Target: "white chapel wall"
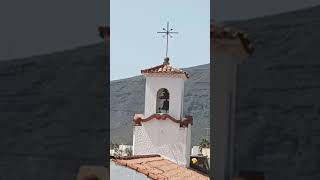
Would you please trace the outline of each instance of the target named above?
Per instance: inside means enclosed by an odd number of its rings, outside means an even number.
[[[225,41],[219,44],[217,40],[212,47],[211,52],[215,54],[213,55],[214,61],[213,71],[214,75],[212,81],[213,84],[219,84],[219,86],[214,86],[213,91],[213,108],[214,106],[213,112],[214,116],[213,117],[213,137],[214,135],[213,154],[214,160],[213,167],[213,171],[214,179],[228,179],[232,177],[233,171],[233,150],[234,136],[233,132],[234,116],[235,91],[236,83],[236,77],[237,65],[243,62],[246,57],[246,53],[242,48],[240,40],[236,42],[230,41]]]
[[[169,160],[181,165],[188,166],[189,164],[189,158],[191,150],[191,143],[190,145],[191,137],[191,125],[187,128],[181,128],[179,123],[175,123],[168,119],[162,120],[153,119],[147,122],[142,122],[142,126],[134,126],[134,137],[133,141],[134,143],[133,154],[136,155],[159,154]]]

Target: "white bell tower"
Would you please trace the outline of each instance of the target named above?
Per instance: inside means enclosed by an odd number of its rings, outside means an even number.
[[[157,154],[178,164],[189,167],[191,148],[191,133],[192,117],[190,116],[183,118],[184,81],[190,78],[188,72],[172,67],[169,62],[168,53],[168,37],[179,32],[173,32],[168,23],[167,24],[167,28],[163,28],[164,31],[157,33],[164,33],[166,38],[166,57],[164,60],[163,64],[140,71],[146,77],[145,96],[145,109],[144,114],[136,114],[134,117],[133,142],[133,155],[144,155]]]
[[[141,155],[158,154],[178,164],[188,167],[190,162],[191,144],[191,133],[192,117],[190,116],[183,118],[184,81],[190,78],[189,77],[188,73],[182,70],[172,67],[169,62],[169,58],[165,58],[163,64],[147,69],[140,71],[146,77],[145,96],[145,110],[144,114],[136,114],[134,118],[135,126],[134,125],[133,148],[133,155]]]

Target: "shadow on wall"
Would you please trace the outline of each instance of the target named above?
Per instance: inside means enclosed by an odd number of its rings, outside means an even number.
[[[106,167],[102,166],[81,166],[79,169],[79,171],[76,180],[105,180],[109,179],[109,173],[108,175],[109,170]]]
[[[95,175],[90,175],[88,176],[87,176],[81,179],[86,180],[101,180]]]

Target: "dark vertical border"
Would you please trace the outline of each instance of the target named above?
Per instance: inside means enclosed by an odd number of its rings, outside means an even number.
[[[111,46],[110,39],[110,10],[110,0],[106,0],[106,35],[108,35],[104,37],[105,45],[107,54],[106,63],[106,85],[105,83],[106,91],[105,90],[106,98],[106,116],[105,120],[107,129],[106,136],[106,150],[103,152],[106,152],[106,164],[108,177],[106,178],[110,179],[110,156],[109,152],[110,146],[110,44]]]
[[[74,3],[61,0],[48,2],[38,1],[29,1],[18,6],[8,1],[0,5],[2,28],[6,30],[4,34],[14,41],[14,37],[29,37],[30,41],[20,40],[28,43],[31,48],[34,44],[34,52],[28,52],[30,48],[20,54],[19,49],[14,53],[19,56],[8,59],[0,60],[0,140],[0,179],[42,179],[51,180],[55,179],[64,180],[76,179],[81,166],[98,166],[104,169],[109,167],[109,126],[109,79],[110,45],[109,41],[103,42],[98,42],[91,40],[100,35],[96,32],[97,25],[95,20],[103,18],[103,25],[109,26],[110,8],[110,1],[100,0],[91,6],[79,1]],[[18,40],[14,43],[7,43],[10,47],[9,51],[18,47]],[[86,16],[88,21],[83,21],[78,13]],[[36,41],[44,37],[51,37],[42,41]],[[46,52],[38,46],[47,47]],[[98,15],[88,16],[96,11]],[[79,32],[80,36],[72,36]],[[68,37],[76,37],[77,41]],[[102,6],[106,9],[96,9]],[[79,28],[79,24],[86,28]],[[55,42],[51,39],[60,40]]]
[[[105,83],[106,91],[106,113],[106,125],[107,129],[106,136],[106,157],[107,157],[106,161],[106,165],[108,173],[107,172],[109,180],[110,178],[110,156],[109,152],[110,146],[110,39],[106,41],[105,42],[106,49],[107,54],[106,63],[106,85]],[[109,28],[109,37],[110,35],[110,26]],[[108,12],[108,14],[108,19],[110,16]],[[109,1],[108,1],[109,3],[111,2]],[[110,13],[110,10],[109,11]]]
[[[210,163],[210,178],[211,180],[214,179],[213,169],[214,161],[214,153],[213,149],[214,141],[214,135],[213,137],[214,131],[214,125],[213,116],[214,118],[213,111],[213,81],[214,63],[212,49],[213,49],[212,38],[211,27],[213,24],[212,25],[214,14],[213,9],[214,1],[210,1],[210,24],[209,28],[210,34],[210,117],[210,156],[211,154]]]
[[[214,163],[214,150],[213,152],[214,146],[213,148],[214,142],[214,127],[215,129],[214,123],[213,116],[214,118],[213,109],[213,87],[214,63],[212,50],[213,48],[213,44],[211,29],[210,27],[212,26],[213,18],[212,20],[213,14],[213,9],[212,7],[213,3],[214,2],[210,1],[210,23],[209,32],[210,30],[210,117],[210,156],[211,154],[210,163],[210,179],[214,179],[213,167]]]

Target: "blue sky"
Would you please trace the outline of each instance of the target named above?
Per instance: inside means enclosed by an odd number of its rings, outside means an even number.
[[[166,27],[166,22],[169,21],[171,27],[180,34],[173,34],[174,38],[169,39],[169,52],[170,62],[173,66],[181,68],[209,63],[210,59],[210,34],[209,30],[210,22],[210,0],[151,0],[110,0],[110,25],[111,29],[110,44],[110,76],[111,80],[121,79],[134,76],[139,75],[141,69],[148,68],[162,63],[165,56],[165,50],[166,40],[156,31],[162,31],[162,27]]]

